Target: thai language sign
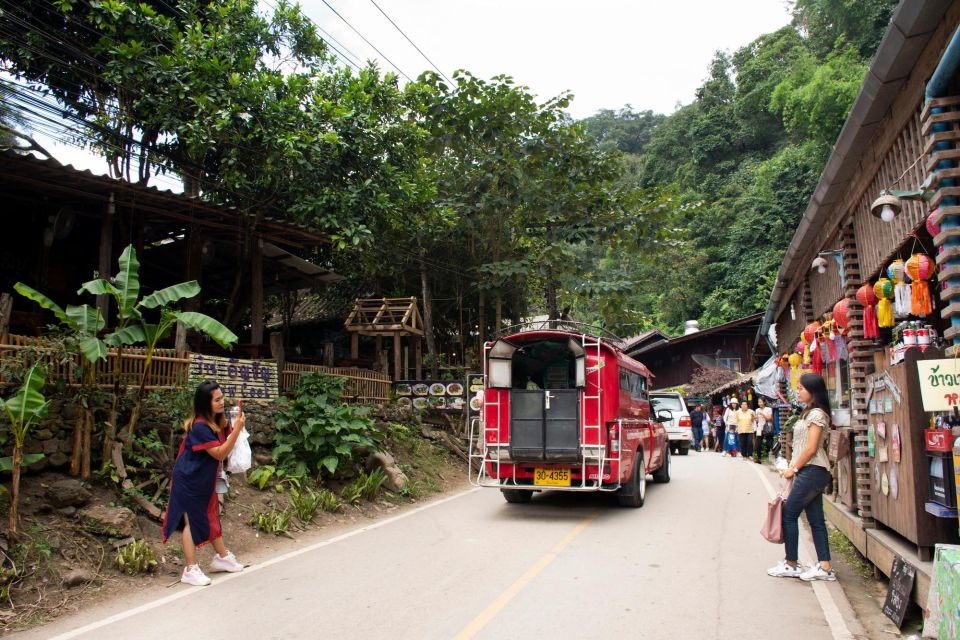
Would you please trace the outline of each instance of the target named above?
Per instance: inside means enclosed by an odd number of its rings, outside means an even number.
[[[917,366],[924,412],[940,411],[951,411],[955,407],[960,406],[960,360],[952,358],[946,359],[924,360],[917,362]]]
[[[217,381],[227,399],[271,399],[278,396],[278,374],[276,362],[271,360],[244,360],[233,358],[211,356],[193,353],[190,360],[190,380],[195,384],[207,378]]]

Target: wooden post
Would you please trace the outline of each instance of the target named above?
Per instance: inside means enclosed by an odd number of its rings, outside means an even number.
[[[100,238],[98,268],[101,278],[109,278],[111,271],[113,236],[113,225],[116,209],[114,195],[111,191],[105,213],[101,220]],[[105,294],[97,296],[96,306],[109,327],[109,295]]]
[[[2,341],[9,332],[9,326],[12,313],[12,307],[13,299],[10,293],[0,293],[0,341]]]
[[[201,280],[202,266],[202,249],[203,243],[199,225],[192,224],[187,232],[186,252],[184,264],[184,281]],[[175,338],[175,348],[180,354],[188,351],[186,327],[180,323],[177,323]],[[182,308],[187,311],[197,311],[200,307],[200,295],[183,300]]]
[[[401,341],[399,333],[393,333],[393,347],[394,369],[394,379],[396,380],[400,379],[401,371]]]
[[[277,331],[269,333],[269,341],[271,357],[277,362],[277,367],[278,375],[282,375],[285,364],[285,352],[282,332]]]
[[[332,341],[327,341],[323,343],[323,359],[324,365],[329,367],[333,367],[335,363],[335,358],[334,345]]]
[[[251,261],[251,287],[252,291],[251,310],[251,343],[259,348],[263,343],[264,319],[264,293],[262,252],[263,244],[259,234],[254,234]]]
[[[413,338],[414,344],[414,361],[416,380],[422,380],[422,352],[421,339],[418,335]]]
[[[351,332],[351,359],[355,361],[359,358],[359,334],[355,332]]]

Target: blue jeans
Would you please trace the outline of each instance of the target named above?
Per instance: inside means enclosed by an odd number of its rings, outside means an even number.
[[[783,506],[782,519],[786,557],[787,561],[795,562],[798,558],[799,530],[799,515],[805,511],[811,529],[818,560],[822,562],[831,561],[827,530],[824,517],[822,494],[831,477],[830,473],[822,467],[814,465],[808,465],[801,468],[794,480],[793,486]]]
[[[693,445],[695,450],[699,451],[701,442],[703,436],[702,427],[694,425],[692,428]]]

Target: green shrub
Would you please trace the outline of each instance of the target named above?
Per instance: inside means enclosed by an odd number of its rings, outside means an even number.
[[[321,503],[321,493],[308,487],[302,491],[296,488],[290,489],[290,504],[298,518],[303,524],[309,524],[313,519]]]
[[[370,408],[347,405],[341,401],[345,383],[344,379],[317,373],[301,374],[293,402],[277,414],[274,456],[278,467],[285,468],[289,476],[302,477],[308,474],[318,477],[324,472],[333,475],[344,461],[353,461],[358,449],[369,451],[378,449],[372,420],[367,417]]]
[[[290,510],[271,509],[265,511],[255,510],[247,523],[255,528],[266,533],[286,533],[289,531],[292,514]]]
[[[325,512],[332,513],[340,511],[342,508],[342,504],[340,500],[332,491],[325,489],[318,492],[319,502],[318,507]]]
[[[356,480],[343,488],[341,495],[349,504],[354,504],[362,498],[371,502],[376,497],[387,478],[386,473],[379,468],[368,474],[362,471]]]
[[[119,548],[113,562],[120,571],[129,575],[135,575],[154,572],[158,565],[153,547],[145,541],[138,540]]]

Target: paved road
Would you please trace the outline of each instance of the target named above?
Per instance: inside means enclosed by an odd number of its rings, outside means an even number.
[[[801,581],[768,578],[764,571],[781,557],[782,548],[763,541],[758,532],[768,493],[759,465],[710,453],[674,458],[672,483],[649,486],[643,509],[619,508],[611,495],[540,494],[528,505],[507,505],[496,490],[469,491],[367,528],[318,543],[229,577],[218,573],[208,588],[175,587],[159,597],[153,592],[129,599],[123,607],[90,610],[21,637],[50,637],[163,639],[208,637],[242,640],[337,638],[555,638],[798,639],[845,638],[845,625],[856,628],[837,584],[812,586]]]

